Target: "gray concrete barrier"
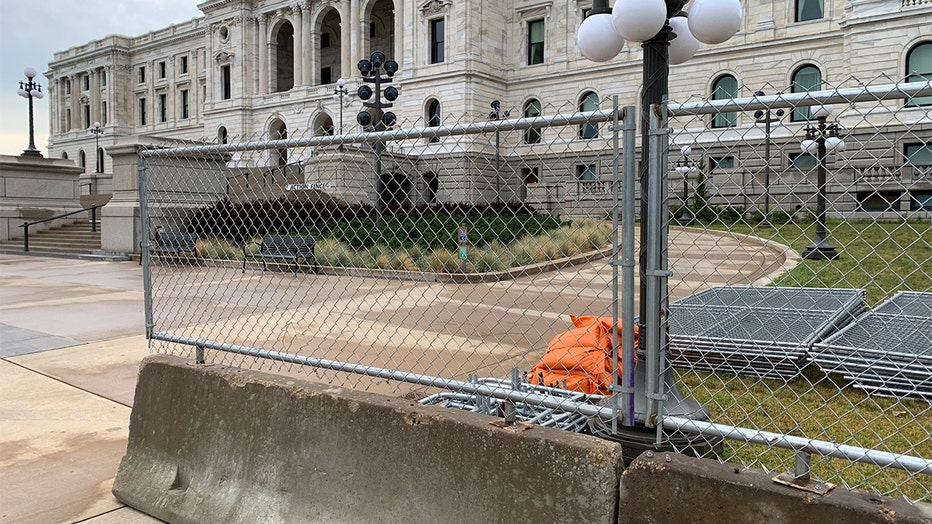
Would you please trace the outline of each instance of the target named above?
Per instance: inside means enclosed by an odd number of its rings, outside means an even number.
[[[650,456],[643,454],[630,464],[623,475],[619,510],[622,523],[681,523],[702,524],[747,523],[879,524],[902,523],[916,524],[932,522],[932,510],[928,504],[910,505],[907,501],[836,487],[823,496],[774,482],[771,476],[760,470],[746,469],[727,463],[692,458],[677,454],[655,453]]]
[[[932,522],[929,506],[836,487],[823,497],[775,483],[764,472],[673,454],[642,455],[622,473],[622,449],[616,444],[593,437],[538,427],[515,433],[492,426],[486,416],[257,372],[221,366],[200,366],[176,357],[156,355],[145,358],[140,372],[130,424],[128,448],[112,490],[119,501],[168,522],[463,523],[534,522],[557,523],[845,523]]]
[[[120,466],[113,490],[119,501],[168,522],[429,522],[433,523],[552,522],[616,523],[617,502],[622,462],[620,446],[600,439],[539,427],[516,433],[491,426],[487,417],[401,399],[345,390],[268,374],[220,366],[196,366],[180,358],[159,355],[148,357],[141,367],[132,414],[127,453]]]

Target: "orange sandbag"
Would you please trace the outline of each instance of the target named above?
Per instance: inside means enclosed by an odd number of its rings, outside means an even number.
[[[612,328],[613,322],[612,317],[580,316],[571,315],[570,319],[576,327],[554,337],[549,343],[547,352],[527,376],[530,383],[577,391],[589,394],[608,394],[612,379],[612,363],[611,356],[613,344]],[[621,361],[618,371],[621,378]],[[635,325],[635,339],[637,339],[637,329]]]

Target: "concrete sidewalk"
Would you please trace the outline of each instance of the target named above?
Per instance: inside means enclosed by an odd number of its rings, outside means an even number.
[[[141,267],[133,262],[99,262],[0,254],[0,487],[0,524],[68,522],[118,523],[159,522],[122,505],[111,494],[112,483],[126,447],[129,419],[139,363],[149,352],[145,333]],[[724,237],[695,231],[679,230],[670,233],[690,248],[675,252],[680,280],[670,283],[674,299],[708,285],[761,283],[795,263],[780,247],[762,248],[759,240]],[[591,283],[591,277],[605,282],[604,272],[611,272],[604,259],[565,272],[545,274],[491,285],[499,292],[518,296],[532,288],[579,296]],[[464,288],[453,293],[446,300],[465,304],[479,299]]]

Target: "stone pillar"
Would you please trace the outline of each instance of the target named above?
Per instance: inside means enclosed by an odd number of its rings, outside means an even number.
[[[349,38],[349,49],[351,57],[357,57],[361,60],[363,57],[361,36],[359,33],[361,25],[360,18],[361,18],[359,0],[354,1],[350,0],[350,24],[341,26],[341,32],[350,33],[343,38]]]
[[[258,18],[258,31],[259,33],[257,54],[259,58],[258,64],[259,70],[259,95],[264,95],[270,92],[269,71],[269,59],[268,24],[267,14],[260,14]]]
[[[353,59],[356,55],[352,54],[352,46],[351,41],[352,35],[351,26],[351,0],[342,0],[340,8],[341,45],[341,77],[348,78],[356,73],[354,67]]]
[[[395,60],[400,64],[403,63],[403,58],[405,53],[404,40],[404,8],[399,9],[395,9],[394,16],[394,31],[393,40],[394,54],[391,58]]]
[[[76,75],[70,75],[69,79],[71,86],[71,120],[69,123],[69,130],[80,129],[81,112],[80,107],[80,94],[81,86]]]
[[[101,209],[101,249],[106,252],[127,254],[139,252],[139,244],[143,237],[140,232],[140,214],[137,175],[137,154],[144,146],[140,143],[131,142],[110,146],[107,152],[112,159],[113,189],[113,196],[109,203]]]
[[[310,39],[308,42],[306,39],[301,47],[296,46],[295,52],[300,55],[303,63],[302,67],[303,75],[301,81],[301,85],[308,86],[312,85],[313,58],[314,54],[312,51],[315,45],[319,44],[319,39],[316,34],[312,29],[312,24],[310,2],[302,4],[301,8],[304,10],[303,25],[301,31],[305,37]]]
[[[303,65],[304,61],[303,57],[304,33],[304,14],[299,4],[293,9],[294,17],[294,29],[293,46],[294,50],[293,57],[293,89],[303,85]]]

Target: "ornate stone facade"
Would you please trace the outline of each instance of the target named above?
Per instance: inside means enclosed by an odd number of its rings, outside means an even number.
[[[199,6],[205,16],[137,37],[112,36],[56,53],[45,76],[50,79],[51,117],[50,156],[93,159],[94,140],[87,131],[98,120],[107,129],[100,145],[105,148],[124,137],[203,139],[268,136],[287,130],[289,136],[307,136],[338,127],[339,105],[332,97],[337,79],[347,77],[352,92],[359,83],[356,62],[378,49],[401,64],[395,83],[403,93],[394,109],[400,120],[427,122],[429,104],[439,100],[445,121],[481,121],[494,98],[517,116],[534,101],[570,107],[591,91],[601,99],[618,94],[624,105],[635,105],[641,80],[641,50],[628,44],[614,61],[599,65],[583,58],[576,45],[576,33],[591,0],[417,0],[208,0]],[[798,1],[764,0],[744,3],[745,15],[740,33],[723,45],[703,47],[691,61],[671,69],[670,98],[675,101],[712,97],[717,80],[728,74],[737,82],[737,96],[750,96],[758,89],[788,92],[802,67],[817,74],[824,86],[840,86],[853,77],[865,82],[893,83],[907,76],[907,55],[919,46],[932,44],[932,4],[924,0],[811,0],[822,6],[822,16],[799,22]],[[543,62],[529,64],[529,25],[544,21]],[[736,134],[756,125],[752,114],[737,115]],[[443,21],[442,59],[436,59],[436,21]],[[351,110],[342,125],[345,133],[357,129]]]

